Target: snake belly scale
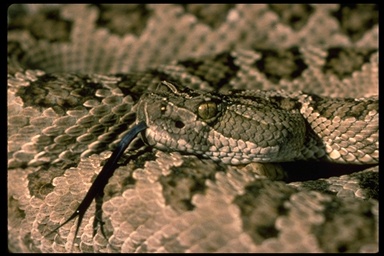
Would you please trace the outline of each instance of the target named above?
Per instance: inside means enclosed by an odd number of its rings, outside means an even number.
[[[8,149],[8,250],[12,252],[372,252],[378,251],[379,144],[378,131],[378,7],[374,5],[278,5],[270,4],[200,5],[196,4],[138,5],[12,5],[8,11],[8,81],[7,97]],[[117,168],[99,191],[96,202],[82,202],[118,144],[136,124],[145,122],[146,128],[133,142],[117,162]],[[80,205],[88,205],[80,222],[68,220]]]

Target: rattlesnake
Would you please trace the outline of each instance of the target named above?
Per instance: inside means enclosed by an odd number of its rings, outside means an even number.
[[[11,6],[8,15],[8,245],[9,251],[56,252],[74,251],[89,252],[342,252],[370,252],[378,250],[378,102],[377,98],[378,80],[378,36],[377,9],[374,5],[351,6],[327,5],[259,5],[47,5]],[[174,150],[168,145],[158,149],[143,146],[142,140],[136,140],[120,161],[120,166],[108,181],[101,201],[102,209],[95,214],[93,203],[86,213],[73,247],[72,242],[77,222],[70,222],[51,235],[45,236],[69,217],[80,203],[95,177],[116,145],[138,118],[148,118],[141,112],[150,105],[153,113],[164,111],[154,100],[144,101],[143,97],[159,90],[163,83],[187,88],[188,93],[205,91],[203,110],[208,111],[207,125],[218,112],[210,110],[213,95],[240,95],[250,98],[259,89],[273,94],[276,106],[291,110],[297,109],[295,97],[310,99],[309,103],[319,103],[322,98],[349,97],[346,104],[371,103],[350,110],[348,123],[366,121],[376,128],[369,136],[370,146],[365,155],[342,153],[345,143],[334,147],[330,159],[341,159],[345,155],[373,165],[340,165],[317,162],[304,162],[240,165],[238,160],[221,161],[222,157],[203,154],[213,149]],[[324,117],[318,129],[325,129],[327,120],[337,117],[328,105],[321,110],[312,107]],[[94,217],[102,218],[106,239],[99,228],[94,238],[92,225]],[[157,135],[148,131],[142,139],[152,145]],[[283,181],[273,181],[271,176],[280,176],[282,168],[290,176]],[[343,104],[333,110],[345,113]],[[186,124],[181,121],[174,126],[179,129]],[[346,129],[339,137],[352,135]],[[361,134],[349,142],[359,142]],[[239,132],[233,127],[232,136]],[[284,154],[292,153],[289,147]]]

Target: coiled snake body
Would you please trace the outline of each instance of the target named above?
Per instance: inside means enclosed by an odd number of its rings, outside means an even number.
[[[86,252],[337,252],[370,252],[378,250],[378,165],[377,25],[359,30],[344,30],[345,25],[339,17],[356,9],[375,14],[377,10],[359,6],[317,5],[208,5],[201,9],[196,5],[97,6],[89,5],[15,6],[9,11],[8,52],[8,247],[10,251],[55,252],[75,251]],[[85,214],[75,239],[76,222],[70,221],[51,234],[46,235],[73,214],[115,146],[136,122],[144,121],[147,126],[140,139],[134,141],[105,187]],[[291,14],[300,15],[302,23],[287,24],[284,17]],[[273,181],[271,176],[279,176],[284,172],[289,176],[283,181]],[[104,227],[93,236],[95,218]],[[314,33],[319,26],[323,33]]]

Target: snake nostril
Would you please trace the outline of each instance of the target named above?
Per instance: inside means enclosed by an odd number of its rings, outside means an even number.
[[[176,121],[175,122],[175,127],[179,128],[183,128],[185,125],[182,121],[178,120]]]

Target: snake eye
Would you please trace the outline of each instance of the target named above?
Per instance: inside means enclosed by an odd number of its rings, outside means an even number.
[[[214,102],[210,101],[208,102],[204,102],[199,105],[198,110],[198,116],[204,120],[208,120],[216,116],[217,115],[218,109],[217,104]]]

